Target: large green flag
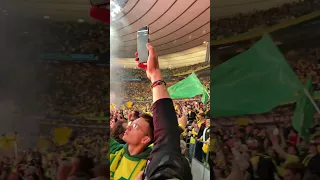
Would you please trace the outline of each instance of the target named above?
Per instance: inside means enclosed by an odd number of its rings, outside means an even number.
[[[312,128],[313,124],[314,115],[316,111],[313,105],[306,95],[304,91],[303,88],[299,94],[299,98],[296,104],[296,106],[292,122],[292,125],[296,131],[298,131],[300,136],[306,140],[309,136],[309,128]],[[311,95],[312,93],[312,80],[310,76],[305,86],[305,90],[307,90]]]
[[[203,85],[194,73],[188,76],[188,77],[169,87],[168,90],[170,97],[174,99],[179,98],[191,98],[203,93],[204,89]]]
[[[210,74],[211,90],[211,116],[214,117],[264,113],[279,105],[284,102],[289,102],[295,99],[299,90],[303,87],[293,71],[286,61],[284,57],[268,35],[264,35],[263,38],[248,50],[220,65],[212,70]]]

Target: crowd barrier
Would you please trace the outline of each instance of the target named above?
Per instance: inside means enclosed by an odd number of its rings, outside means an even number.
[[[193,176],[193,180],[210,180],[210,169],[205,165],[207,164],[208,166],[209,158],[209,153],[206,154],[205,161],[206,164],[205,164],[200,162],[199,160],[195,158],[195,148],[193,148],[193,151],[191,155],[189,153],[189,148],[187,148],[186,152],[188,152],[187,154],[190,161],[191,158],[191,171]],[[188,145],[190,145],[189,142]]]
[[[195,158],[192,158],[191,169],[193,177],[193,180],[210,180],[210,170],[201,163]]]

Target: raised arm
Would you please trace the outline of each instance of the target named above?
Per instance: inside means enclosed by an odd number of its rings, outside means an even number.
[[[153,102],[152,109],[154,128],[154,148],[150,156],[150,162],[148,166],[146,171],[147,179],[168,179],[172,178],[185,179],[186,174],[185,172],[188,167],[190,172],[187,176],[192,179],[191,171],[187,161],[181,154],[180,143],[180,134],[181,132],[178,125],[178,121],[174,107],[173,102],[169,95],[165,82],[163,81],[159,66],[158,58],[153,47],[149,44],[147,44],[147,48],[149,52],[149,57],[146,65],[144,64],[139,64],[139,67],[144,68],[146,71],[147,75],[151,82],[151,86],[153,94]]]

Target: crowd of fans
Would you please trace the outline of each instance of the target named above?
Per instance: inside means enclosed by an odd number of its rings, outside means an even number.
[[[65,118],[65,120],[60,120],[54,121],[51,119],[46,119],[40,122],[40,134],[38,142],[34,148],[26,149],[20,148],[19,145],[26,137],[20,137],[18,133],[15,139],[17,146],[8,148],[7,151],[9,152],[6,156],[2,156],[0,169],[1,175],[1,179],[5,180],[8,179],[50,179],[54,180],[56,179],[79,178],[90,179],[94,178],[107,179],[109,178],[109,170],[107,153],[109,148],[107,142],[106,127],[102,128],[101,124],[97,127],[93,126],[98,123],[91,120],[79,120],[72,118]],[[72,132],[65,143],[61,144],[56,141],[54,130],[61,127],[70,129]]]
[[[311,76],[313,81],[314,90],[318,91],[320,88],[319,54],[317,52],[319,48],[303,48],[294,50],[285,53],[285,56],[288,62],[302,83],[305,83],[308,77]],[[131,100],[129,99],[145,100],[151,97],[151,90],[146,87],[150,84],[142,80],[142,82],[122,82],[120,90],[120,96],[126,99]],[[145,76],[143,70],[137,69],[131,69],[125,68],[127,69],[121,69],[117,75],[120,76],[131,77],[135,75],[133,74],[138,74],[137,78]],[[191,69],[195,69],[199,67],[203,67],[204,64],[201,63],[193,67],[172,69],[176,72],[169,74],[183,73]],[[199,76],[200,81],[206,86],[208,86],[210,80],[209,76]],[[168,87],[181,80],[177,78],[167,82]],[[169,69],[163,70],[164,74],[170,71]]]
[[[272,26],[277,24],[284,23],[288,21],[299,17],[319,10],[320,8],[320,4],[318,0],[303,0],[301,1],[297,1],[285,4],[278,7],[273,8],[266,10],[256,11],[251,13],[243,14],[238,14],[234,16],[229,17],[212,21],[211,22],[211,31],[214,32],[213,35],[212,40],[219,40],[233,36],[252,31],[256,29],[261,29]]]
[[[91,64],[41,63],[38,69],[39,73],[38,80],[46,87],[39,92],[39,106],[45,114],[55,116],[61,120],[55,122],[47,121],[42,122],[42,137],[49,141],[50,147],[31,149],[27,151],[22,150],[13,156],[6,156],[1,158],[1,179],[8,179],[9,176],[16,179],[56,179],[56,177],[86,177],[91,178],[102,177],[106,178],[110,176],[108,162],[108,142],[106,134],[109,130],[98,128],[99,122],[82,119],[76,122],[71,118],[64,119],[60,116],[106,116],[109,104],[107,100],[109,95],[106,89],[110,85],[103,79],[109,79],[107,68]],[[289,180],[293,175],[298,180],[305,176],[315,179],[314,175],[320,176],[317,166],[319,159],[319,146],[320,142],[317,127],[313,128],[311,133],[315,136],[310,137],[310,141],[301,138],[288,122],[276,126],[277,131],[271,132],[264,127],[258,125],[236,126],[229,130],[209,121],[207,115],[210,106],[202,104],[197,96],[194,100],[185,100],[175,101],[175,109],[179,119],[187,118],[186,128],[181,135],[181,151],[191,164],[193,157],[208,167],[214,163],[211,167],[217,179],[231,178],[238,179],[242,176],[260,180],[265,179],[271,180],[277,177]],[[53,53],[69,53],[100,54],[109,52],[109,48],[106,44],[109,40],[109,26],[98,23],[94,25],[85,23],[48,23],[41,28],[39,36],[46,37],[42,42],[43,51]],[[213,21],[211,25],[215,40],[221,39],[250,31],[257,28],[263,28],[284,22],[315,11],[320,9],[320,3],[316,0],[304,0],[263,11],[226,18]],[[134,103],[132,107],[117,107],[111,110],[110,123],[110,136],[121,144],[125,144],[122,138],[127,127],[142,114],[151,114],[150,103],[151,92],[149,82],[121,82],[118,96]],[[300,79],[304,82],[308,75],[312,76],[315,89],[320,90],[319,58],[315,49],[301,49],[286,53],[286,57]],[[73,132],[67,144],[57,146],[52,141],[53,135],[49,133],[55,127],[62,125],[70,126]],[[162,69],[163,76],[167,77],[197,69],[208,65],[208,62],[179,68]],[[126,78],[146,78],[145,70],[124,68],[111,75]],[[204,86],[209,87],[209,76],[198,76]],[[167,81],[168,88],[180,80]]]
[[[105,116],[107,112],[108,102],[107,103],[109,81],[103,80],[109,78],[108,74],[109,74],[108,68],[91,64],[65,64],[61,63],[57,64],[51,63],[43,63],[39,65],[38,82],[43,84],[43,86],[47,88],[41,90],[39,94],[39,99],[41,111],[51,115],[60,115],[67,116],[65,115],[80,116],[91,116],[101,117]]]
[[[102,23],[91,24],[87,23],[79,23],[75,22],[73,23],[69,22],[61,23],[54,23],[51,21],[43,21],[39,32],[43,33],[37,36],[43,37],[42,41],[44,50],[42,51],[52,53],[68,53],[91,54],[98,54],[109,53],[109,46],[108,44],[110,36],[109,25]]]
[[[305,83],[307,80],[309,75],[310,77],[311,75],[313,82],[314,90],[320,90],[320,67],[319,69],[320,60],[319,47],[315,48],[302,48],[298,50],[288,52],[285,55],[288,60],[289,63],[301,81],[301,82]]]
[[[195,158],[209,168],[209,154],[210,136],[210,118],[206,115],[210,109],[210,104],[203,104],[197,96],[193,99],[183,100],[175,100],[174,105],[179,123],[179,125],[181,121],[185,121],[185,125],[186,127],[180,137],[180,142],[181,152],[189,162],[191,166],[192,158]],[[111,110],[110,125],[110,137],[117,141],[119,143],[124,145],[126,143],[123,139],[124,134],[131,124],[140,117],[142,117],[146,114],[151,115],[151,105],[150,101],[142,101],[138,102],[135,102],[132,107],[116,107]],[[151,143],[150,148],[154,147]]]
[[[203,63],[194,64],[194,65],[187,66],[176,68],[171,68],[161,69],[161,71],[164,77],[170,77],[175,75],[178,74],[196,70],[199,68],[205,67],[209,65],[211,63],[207,62],[203,62]],[[125,78],[136,78],[145,79],[145,73],[142,69],[136,68],[120,68],[114,75],[118,77]],[[161,59],[160,60],[161,62]]]
[[[311,136],[307,139],[302,139],[297,132],[291,125],[291,121],[287,121],[279,124],[271,124],[269,127],[256,124],[251,124],[244,126],[238,125],[228,128],[217,125],[212,127],[211,138],[213,143],[212,148],[212,154],[211,159],[215,165],[213,169],[216,179],[232,179],[236,177],[240,179],[276,179],[293,180],[312,179],[319,179],[319,169],[318,164],[320,159],[319,152],[319,127],[316,126],[310,130]]]
[[[123,82],[121,85],[120,92],[119,96],[123,97],[126,100],[149,100],[152,94],[150,88],[144,88],[150,86],[150,83],[145,81],[141,82]],[[208,86],[209,84],[209,77],[207,76],[205,77],[199,77],[199,78],[203,85]],[[175,84],[175,83],[179,82],[179,78],[175,80],[167,81],[167,86],[170,87],[170,86]]]

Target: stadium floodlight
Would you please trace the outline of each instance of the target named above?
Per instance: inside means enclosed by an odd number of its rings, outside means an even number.
[[[112,18],[113,18],[119,14],[122,10],[122,9],[118,3],[119,2],[117,2],[113,0],[113,1],[110,2],[110,12],[111,10],[110,14]]]

